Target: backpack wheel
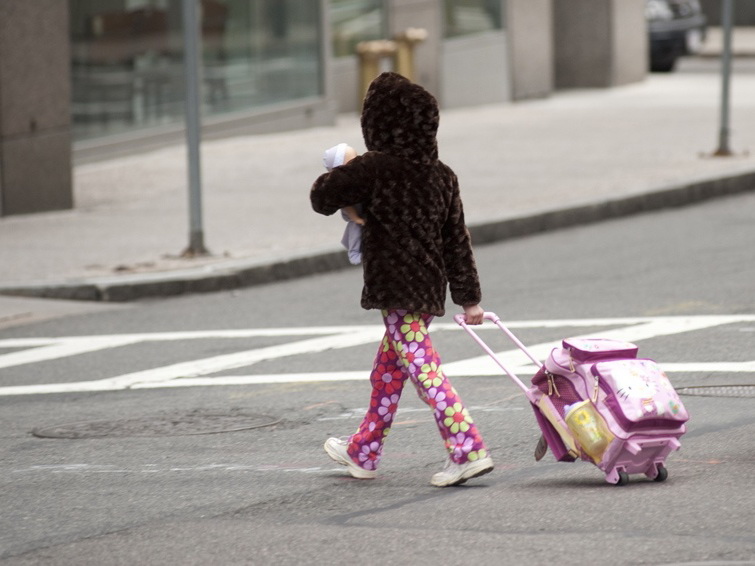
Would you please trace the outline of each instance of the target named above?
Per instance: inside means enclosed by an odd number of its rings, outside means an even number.
[[[658,464],[657,467],[657,474],[655,478],[654,479],[655,482],[663,482],[667,479],[668,475],[668,471],[667,470],[663,464]]]
[[[615,485],[619,486],[623,486],[628,484],[629,482],[629,475],[626,471],[621,471],[617,473],[619,477]]]

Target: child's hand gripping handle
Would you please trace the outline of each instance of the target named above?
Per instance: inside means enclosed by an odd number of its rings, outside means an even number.
[[[530,390],[514,372],[507,367],[503,362],[466,322],[465,314],[456,314],[454,319],[480,346],[496,363],[505,373],[509,375],[516,384],[526,393]],[[483,318],[492,322],[502,330],[538,367],[542,367],[542,363],[534,357],[512,332],[501,322],[499,317],[494,312],[485,312]]]
[[[495,313],[486,311],[483,316],[483,320],[489,320],[495,323],[499,323],[500,319]],[[466,325],[466,318],[464,313],[459,313],[454,316],[454,319],[460,326],[465,327]]]

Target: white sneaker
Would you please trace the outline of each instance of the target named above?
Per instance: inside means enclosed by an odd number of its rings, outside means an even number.
[[[482,459],[474,461],[468,461],[462,464],[456,464],[450,457],[448,460],[444,470],[433,475],[431,479],[432,486],[443,487],[459,485],[470,479],[489,473],[494,469],[493,461],[489,456]]]
[[[348,440],[331,437],[325,442],[324,447],[327,454],[338,464],[346,466],[352,477],[359,479],[375,479],[377,472],[374,470],[368,470],[361,467],[356,464],[349,455],[347,450],[348,444]]]

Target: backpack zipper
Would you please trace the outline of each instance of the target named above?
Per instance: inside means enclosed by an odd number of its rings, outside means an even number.
[[[548,396],[552,396],[554,392],[559,398],[561,395],[555,383],[554,375],[550,372],[546,370],[546,374],[548,382]]]

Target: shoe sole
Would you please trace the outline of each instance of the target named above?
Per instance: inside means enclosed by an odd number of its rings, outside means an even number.
[[[376,471],[364,470],[363,468],[359,468],[356,464],[349,460],[344,459],[341,455],[330,447],[326,442],[324,445],[324,449],[331,459],[340,465],[345,466],[351,475],[353,477],[357,479],[374,479],[376,475]]]
[[[462,475],[462,477],[455,481],[448,483],[439,484],[433,483],[436,487],[448,487],[460,485],[471,479],[479,477],[489,473],[494,470],[494,465],[490,464],[489,466],[472,472],[468,475]]]

